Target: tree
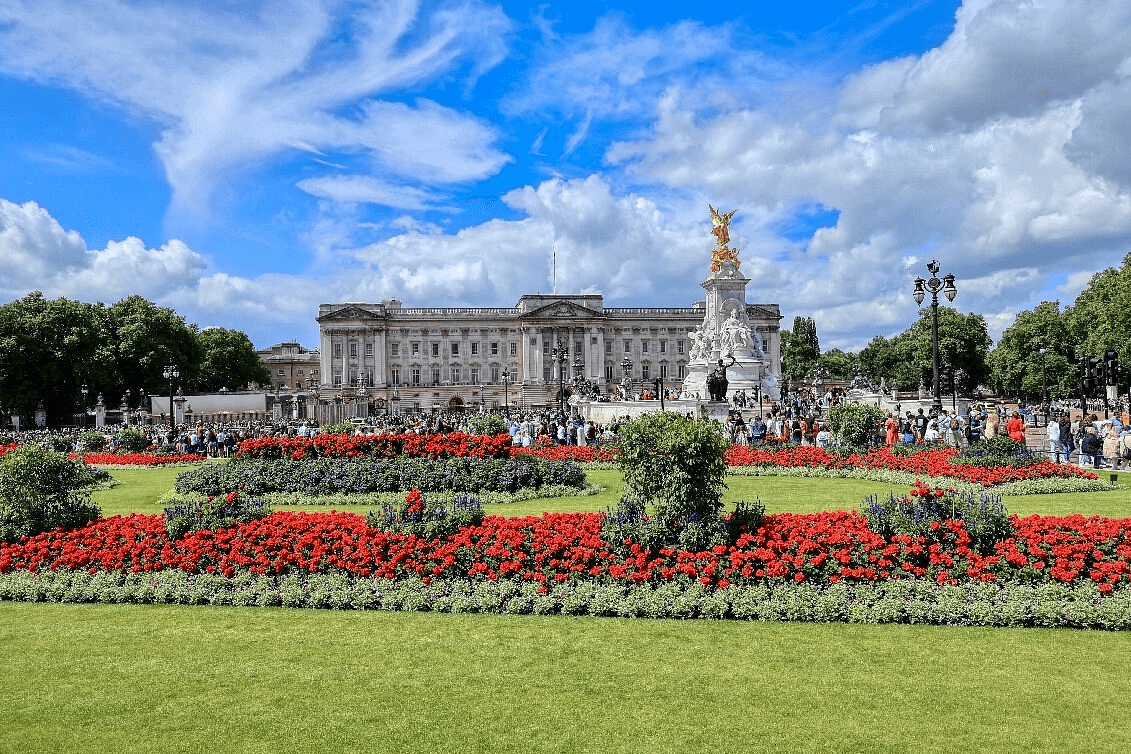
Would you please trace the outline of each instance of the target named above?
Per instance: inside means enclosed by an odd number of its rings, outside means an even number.
[[[86,304],[64,298],[48,300],[38,290],[22,299],[0,306],[0,403],[6,409],[30,416],[42,400],[50,423],[68,421],[81,403],[81,385],[101,376],[107,370],[101,360],[101,347],[108,337],[105,310],[99,305]]]
[[[1127,367],[1131,365],[1131,252],[1124,257],[1121,269],[1109,268],[1094,275],[1089,285],[1077,298],[1073,305],[1065,310],[1064,315],[1077,345],[1076,358],[1085,355],[1101,357],[1106,350],[1115,350],[1126,373]],[[1074,368],[1077,379],[1079,372]]]
[[[186,324],[185,319],[169,308],[160,307],[138,295],[132,295],[113,304],[108,310],[111,332],[111,336],[104,345],[108,359],[113,365],[112,384],[104,388],[106,400],[116,405],[127,388],[135,394],[143,387],[150,394],[161,394],[168,388],[162,374],[163,368],[171,359],[179,367],[184,384],[194,387],[198,380],[201,358],[201,350],[196,338],[197,326]]]
[[[969,394],[980,385],[984,384],[988,376],[986,358],[992,343],[985,318],[979,314],[962,314],[949,307],[939,307],[939,352],[940,368],[952,369],[961,375],[957,389],[959,393]],[[900,390],[916,390],[921,382],[931,388],[933,375],[932,330],[933,326],[931,308],[924,308],[920,319],[893,340],[901,367],[896,370],[896,384]],[[940,387],[943,380],[940,374]]]
[[[988,382],[998,393],[1039,399],[1046,381],[1050,398],[1061,398],[1071,396],[1078,392],[1078,369],[1075,364],[1074,337],[1067,319],[1060,311],[1059,302],[1041,302],[1034,310],[1018,312],[1014,324],[1004,331],[996,347],[988,354],[987,363],[989,371]],[[1042,346],[1046,349],[1043,357],[1040,351]]]
[[[200,391],[213,392],[224,388],[233,389],[244,389],[252,382],[268,386],[271,381],[270,374],[247,335],[241,331],[215,327],[211,327],[198,332],[196,340],[202,356],[195,385]]]
[[[818,366],[825,371],[830,378],[836,380],[850,380],[858,363],[858,357],[854,354],[845,352],[840,349],[834,349],[819,355]]]
[[[792,331],[781,331],[781,354],[783,378],[793,380],[808,379],[817,365],[820,351],[814,319],[796,316]]]

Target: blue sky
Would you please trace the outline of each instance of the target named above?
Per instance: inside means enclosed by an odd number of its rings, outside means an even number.
[[[1043,1],[673,4],[598,2],[274,3],[0,0],[0,301],[35,291],[109,303],[135,292],[178,310],[194,323],[244,329],[260,347],[291,338],[315,346],[318,303],[396,298],[415,306],[511,305],[522,293],[551,291],[551,250],[557,248],[559,292],[601,292],[609,305],[686,305],[700,297],[712,243],[707,203],[738,211],[731,232],[750,282],[748,301],[780,303],[787,328],[795,315],[814,316],[823,347],[860,348],[875,335],[900,333],[917,317],[910,284],[933,256],[958,279],[957,309],[985,314],[995,337],[1019,312],[1047,299],[1070,304],[1094,272],[1120,263],[1131,241],[1131,135],[1131,3]]]

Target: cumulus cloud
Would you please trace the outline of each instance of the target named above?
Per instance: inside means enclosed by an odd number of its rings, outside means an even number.
[[[262,5],[240,4],[127,3],[122,0],[93,0],[79,4],[59,0],[9,1],[0,6],[0,72],[45,83],[61,84],[95,99],[120,106],[163,129],[157,148],[178,209],[201,210],[222,175],[298,149],[309,151],[336,150],[346,157],[364,153],[372,163],[358,173],[442,183],[481,178],[495,173],[508,158],[494,146],[496,130],[478,118],[424,100],[410,105],[377,98],[466,67],[472,79],[502,59],[509,22],[499,10],[474,1],[424,6],[410,0],[387,3],[288,2]]]
[[[1029,3],[989,0],[966,3],[959,11],[955,30],[941,47],[919,56],[885,62],[850,76],[826,94],[837,108],[789,120],[766,108],[740,107],[719,113],[706,111],[688,95],[670,91],[661,101],[650,135],[612,145],[606,156],[638,180],[760,207],[754,215],[772,226],[813,203],[839,212],[836,226],[816,229],[808,242],[788,253],[794,275],[787,287],[754,289],[756,298],[781,301],[787,314],[821,312],[822,341],[859,348],[880,327],[902,330],[914,315],[909,280],[935,255],[959,278],[960,309],[986,312],[996,325],[1004,321],[997,313],[1031,308],[1056,276],[1117,262],[1131,242],[1131,196],[1120,154],[1128,150],[1125,120],[1131,7],[1117,1],[1084,13],[1072,2]]]

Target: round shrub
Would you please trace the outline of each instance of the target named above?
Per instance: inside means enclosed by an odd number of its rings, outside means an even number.
[[[148,446],[148,441],[140,432],[134,429],[123,429],[118,435],[119,446],[122,451],[128,453],[140,453],[145,451]]]
[[[841,403],[830,408],[827,414],[827,420],[830,428],[840,443],[845,445],[867,447],[869,436],[874,430],[877,424],[885,418],[885,412],[878,407],[861,404]]]
[[[56,528],[75,528],[99,517],[100,507],[90,501],[90,488],[109,475],[91,468],[79,460],[71,460],[65,454],[47,450],[36,444],[27,444],[10,451],[0,461],[0,540],[12,541]]]
[[[102,433],[94,431],[88,431],[81,434],[79,439],[80,449],[84,452],[100,452],[104,450],[106,445],[106,438]]]

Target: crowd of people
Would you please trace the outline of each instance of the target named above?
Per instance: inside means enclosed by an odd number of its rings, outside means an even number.
[[[973,404],[965,415],[943,409],[937,417],[920,409],[903,413],[888,412],[869,434],[868,445],[938,445],[963,448],[983,439],[1002,435],[1026,443],[1026,418],[1036,418],[1022,405],[1009,413],[992,406]],[[756,409],[737,396],[722,428],[727,438],[735,444],[793,444],[829,447],[837,442],[825,419],[828,404],[835,404],[836,396],[827,395],[819,399],[811,394],[792,395],[785,401]],[[1045,453],[1055,462],[1073,462],[1093,468],[1131,468],[1131,423],[1125,408],[1102,420],[1096,413],[1072,420],[1067,407],[1053,407],[1045,429]],[[128,427],[142,435],[144,447],[166,451],[212,457],[233,456],[243,439],[273,436],[310,436],[326,430],[312,421],[294,420],[182,425],[174,429],[162,424]],[[526,411],[501,418],[514,446],[533,447],[548,445],[604,445],[616,440],[618,427],[628,417],[603,424],[549,410]],[[475,432],[475,413],[447,412],[374,416],[356,424],[351,431],[359,434]],[[90,450],[82,429],[70,428],[62,431],[41,429],[6,434],[10,442],[38,442],[58,448],[64,445],[75,451]],[[125,426],[103,426],[96,431],[103,435],[105,450],[118,451]]]

